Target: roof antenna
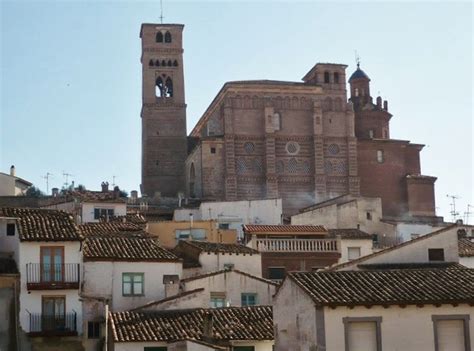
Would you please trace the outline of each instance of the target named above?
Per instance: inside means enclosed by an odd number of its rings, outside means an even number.
[[[164,19],[163,12],[163,7],[162,0],[160,0],[160,11],[161,11],[160,15],[159,19],[160,17],[161,24],[163,24],[163,17]]]
[[[360,66],[360,57],[357,52],[357,50],[355,50],[355,59],[357,66],[358,69]]]

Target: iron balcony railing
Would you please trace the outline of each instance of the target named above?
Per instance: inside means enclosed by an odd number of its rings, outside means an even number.
[[[51,315],[39,313],[29,313],[29,335],[34,336],[50,336],[73,335],[77,335],[77,315],[75,311],[69,313],[57,314]]]
[[[251,246],[261,252],[338,252],[338,239],[298,239],[260,238],[256,239],[252,239]]]
[[[28,263],[26,266],[27,290],[70,289],[78,289],[80,280],[80,265],[76,263],[56,264],[34,263]]]

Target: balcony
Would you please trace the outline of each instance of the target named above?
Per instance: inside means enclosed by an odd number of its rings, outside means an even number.
[[[27,290],[48,290],[71,289],[79,289],[80,273],[80,266],[78,263],[64,264],[50,264],[30,263],[26,265]]]
[[[312,252],[310,253],[319,252],[324,252],[337,253],[339,247],[337,239],[288,239],[266,238],[255,238],[250,241],[249,245],[253,248],[261,252]]]
[[[47,315],[40,313],[29,313],[29,325],[30,327],[28,335],[31,336],[77,336],[77,316],[75,311],[70,313],[51,315]]]

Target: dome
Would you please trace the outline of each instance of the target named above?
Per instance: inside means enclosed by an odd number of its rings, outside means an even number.
[[[360,68],[358,64],[357,69],[351,76],[350,75],[349,82],[354,79],[358,79],[362,78],[366,79],[370,81],[370,79],[366,73],[362,70]]]

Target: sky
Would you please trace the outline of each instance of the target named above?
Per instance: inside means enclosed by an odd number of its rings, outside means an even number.
[[[163,0],[164,23],[184,23],[184,61],[187,113],[187,127],[189,132],[225,82],[234,80],[263,79],[299,81],[316,62],[347,63],[347,77],[355,70],[355,49],[361,59],[361,68],[370,76],[372,96],[380,95],[389,102],[389,111],[393,114],[390,133],[392,138],[408,140],[426,145],[421,154],[423,174],[436,176],[436,211],[447,220],[452,220],[449,194],[456,196],[456,209],[462,219],[469,204],[474,206],[473,134],[473,6],[471,2],[383,1],[360,2],[282,1],[177,1]],[[16,1],[0,0],[1,21],[0,132],[0,172],[9,172],[10,165],[15,165],[18,175],[46,191],[45,175],[50,172],[49,189],[63,186],[66,180],[63,173],[73,174],[67,179],[97,191],[104,180],[128,191],[139,189],[141,154],[141,77],[139,32],[141,23],[159,23],[160,1]],[[469,221],[474,224],[474,207]]]

